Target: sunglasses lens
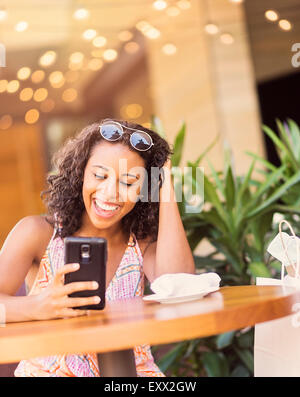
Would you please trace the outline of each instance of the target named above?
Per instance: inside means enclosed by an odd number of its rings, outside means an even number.
[[[113,141],[118,140],[122,135],[122,131],[121,127],[116,124],[112,123],[108,124],[101,125],[100,130],[103,137],[108,140]]]
[[[152,144],[152,140],[150,136],[147,135],[149,134],[143,133],[142,131],[140,132],[136,132],[132,134],[131,135],[130,139],[131,143],[136,149],[141,151],[145,151],[151,148]]]

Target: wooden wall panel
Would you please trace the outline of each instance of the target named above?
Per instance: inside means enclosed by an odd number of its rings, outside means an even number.
[[[37,125],[31,126],[23,124],[17,124],[8,130],[0,131],[0,247],[1,247],[7,235],[14,225],[24,216],[42,213],[45,209],[40,198],[40,192],[45,188],[46,162],[45,151],[41,134],[41,126]]]

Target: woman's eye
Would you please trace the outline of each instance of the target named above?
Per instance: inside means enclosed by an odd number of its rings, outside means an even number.
[[[94,174],[95,178],[100,179],[105,179],[105,176],[101,175]]]
[[[100,179],[102,180],[106,178],[106,176],[102,175],[94,174],[94,175],[96,179]],[[119,182],[122,184],[128,187],[132,186],[134,183],[128,184],[130,183],[123,182]]]

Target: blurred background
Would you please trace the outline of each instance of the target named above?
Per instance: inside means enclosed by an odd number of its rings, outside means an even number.
[[[223,145],[231,147],[237,173],[243,173],[252,161],[244,152],[249,150],[276,162],[276,153],[261,131],[262,122],[273,128],[276,116],[281,119],[289,117],[300,123],[298,108],[299,65],[292,63],[292,45],[300,40],[300,4],[298,0],[50,0],[0,0],[0,42],[5,50],[6,64],[0,71],[0,248],[11,229],[23,216],[46,212],[39,195],[45,186],[46,175],[51,169],[51,155],[62,145],[66,138],[73,135],[88,123],[107,117],[113,117],[130,120],[149,127],[152,115],[159,117],[166,131],[169,143],[172,143],[183,121],[187,123],[187,129],[182,164],[195,159],[216,136],[221,136],[209,155],[216,169],[223,165]]]

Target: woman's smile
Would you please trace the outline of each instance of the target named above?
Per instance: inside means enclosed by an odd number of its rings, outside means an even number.
[[[96,215],[103,218],[109,218],[113,216],[119,212],[121,208],[121,206],[117,205],[109,205],[100,201],[96,199],[91,200],[93,204],[93,208]]]

